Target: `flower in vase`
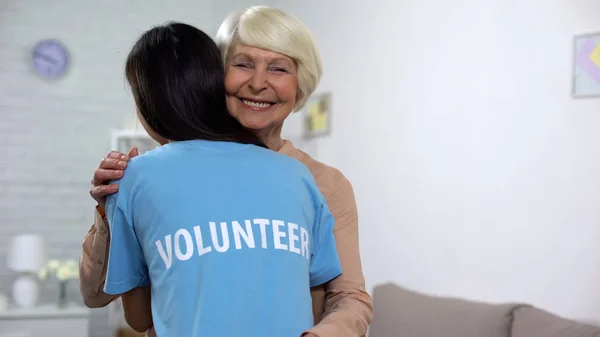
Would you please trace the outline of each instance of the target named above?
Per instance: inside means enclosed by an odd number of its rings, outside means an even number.
[[[73,260],[67,260],[63,261],[55,260],[50,260],[40,271],[38,275],[40,279],[44,280],[51,275],[55,277],[60,281],[66,281],[72,279],[77,279],[79,275],[78,272],[78,265],[77,261]]]
[[[53,275],[58,281],[59,288],[58,301],[58,306],[62,308],[67,305],[67,290],[66,290],[68,281],[74,279],[78,279],[79,275],[79,267],[77,261],[73,260],[66,260],[62,261],[56,260],[51,260],[40,270],[39,275],[40,279],[45,279]]]
[[[55,272],[61,264],[61,262],[57,260],[49,260],[45,266],[39,271],[38,275],[40,279],[44,280],[48,278],[50,274]]]
[[[76,261],[70,260],[71,261],[66,261],[57,268],[56,272],[56,276],[59,281],[65,281],[73,279],[77,279],[79,275],[78,265]]]

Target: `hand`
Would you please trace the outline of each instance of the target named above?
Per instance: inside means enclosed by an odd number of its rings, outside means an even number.
[[[129,151],[128,155],[115,151],[111,151],[100,163],[99,167],[95,170],[93,178],[91,182],[90,194],[98,203],[101,207],[105,207],[106,196],[118,192],[118,184],[109,184],[109,181],[122,178],[129,159],[138,155],[138,149],[134,147]]]

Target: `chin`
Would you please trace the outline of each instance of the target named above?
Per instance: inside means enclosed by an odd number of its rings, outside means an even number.
[[[246,128],[256,132],[260,132],[261,131],[269,128],[270,124],[266,123],[242,123],[242,125]]]
[[[254,116],[251,114],[245,114],[241,116],[239,117],[241,118],[237,118],[242,125],[247,128],[253,130],[261,130],[267,128],[272,124],[270,120],[266,120],[263,118],[255,118],[258,116]]]

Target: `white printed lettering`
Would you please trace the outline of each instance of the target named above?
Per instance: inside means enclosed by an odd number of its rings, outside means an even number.
[[[223,243],[219,245],[218,235],[215,221],[209,223],[211,233],[211,237],[214,248],[215,246],[215,251],[222,253],[227,251],[229,248],[229,238],[227,226],[227,222],[220,222],[220,232]]]
[[[307,259],[309,259],[309,236],[307,230],[303,227],[300,228],[301,236],[301,254]]]
[[[201,256],[207,253],[212,251],[212,247],[209,246],[204,248],[202,235],[201,230],[199,225],[193,227],[194,231],[196,242],[198,252],[198,256]]]
[[[192,238],[189,232],[185,229],[179,229],[174,236],[175,251],[175,255],[179,260],[183,261],[187,260],[191,258],[194,250]],[[181,238],[183,237],[185,244],[185,253],[183,253],[181,245]]]
[[[168,270],[173,264],[173,254],[177,261],[186,261],[192,259],[195,251],[199,257],[214,252],[227,253],[232,245],[232,240],[236,250],[262,248],[288,251],[310,260],[310,252],[311,242],[308,229],[295,223],[278,220],[260,219],[244,220],[243,226],[241,221],[219,222],[209,222],[207,227],[196,225],[190,229],[182,228],[177,230],[174,235],[169,234],[164,237],[164,242],[160,240],[155,241],[158,252]],[[210,231],[211,246],[205,240],[208,236]],[[258,225],[260,231],[256,231],[253,225]],[[273,239],[273,244],[269,243],[271,235]],[[255,241],[260,240],[260,244]],[[193,238],[191,233],[193,229]]]
[[[159,253],[165,264],[167,269],[171,268],[172,262],[172,247],[171,236],[170,234],[165,236],[165,240],[166,252],[162,245],[162,242],[159,240],[155,242],[156,245]]]
[[[299,241],[298,235],[294,232],[298,230],[298,225],[294,223],[288,223],[288,227],[289,247],[289,251],[299,254],[301,253],[300,249],[294,244]]]
[[[242,227],[238,221],[232,221],[232,231],[234,236],[235,246],[238,251],[242,248],[241,239],[242,237],[248,248],[255,248],[254,236],[252,231],[251,220],[245,220],[245,231]]]
[[[287,245],[281,243],[281,239],[285,236],[285,232],[280,232],[280,227],[285,225],[286,224],[282,221],[278,220],[272,220],[273,237],[274,243],[274,247],[275,249],[284,250],[288,250]]]
[[[258,224],[260,227],[261,236],[262,248],[265,249],[267,248],[266,226],[270,224],[268,223],[271,222],[267,219],[254,219],[254,224]]]

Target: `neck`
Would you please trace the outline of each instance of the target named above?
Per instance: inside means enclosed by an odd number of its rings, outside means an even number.
[[[273,129],[267,130],[261,130],[257,132],[257,136],[266,144],[268,148],[274,151],[278,151],[284,145],[284,141],[281,137],[282,126],[280,126]]]

